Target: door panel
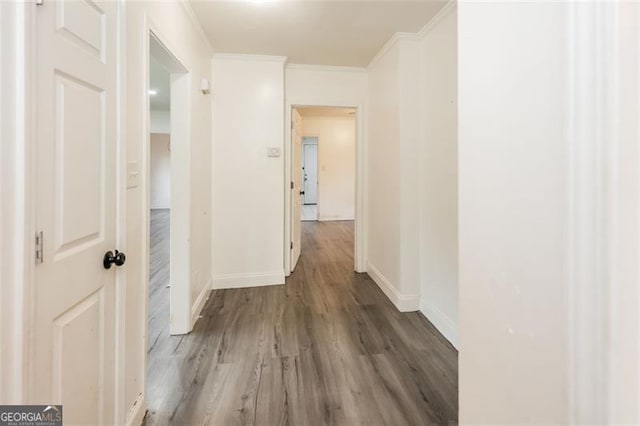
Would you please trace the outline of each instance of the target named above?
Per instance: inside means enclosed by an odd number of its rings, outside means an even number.
[[[55,219],[55,241],[56,257],[63,255],[81,246],[94,243],[103,236],[102,210],[104,192],[102,188],[102,181],[104,174],[104,158],[101,154],[104,150],[104,91],[90,86],[85,82],[75,81],[66,76],[56,75],[54,102],[54,127],[57,131],[54,136],[55,164],[54,191]],[[76,121],[82,117],[82,126]]]
[[[318,147],[317,143],[304,143],[303,146],[304,180],[304,204],[309,205],[317,204],[317,195],[318,175],[317,171],[318,165]],[[308,139],[317,140],[317,138],[302,138],[306,140]]]
[[[88,297],[77,305],[68,310],[53,321],[53,382],[58,385],[53,388],[53,399],[64,403],[64,421],[73,424],[79,422],[87,424],[100,424],[100,401],[104,400],[101,376],[104,372],[101,353],[104,348],[103,332],[105,327],[103,306],[104,298],[104,292],[99,290]],[[78,410],[71,410],[74,406],[81,408],[87,414],[80,416]],[[73,395],[73,403],[68,403],[69,395]],[[86,383],[97,384],[87,388]],[[77,376],[85,378],[81,381],[77,380]],[[79,352],[78,347],[85,348]]]
[[[301,211],[302,197],[301,193],[302,189],[302,140],[301,136],[302,130],[302,119],[298,112],[294,109],[292,113],[292,176],[293,186],[291,195],[292,205],[292,216],[291,220],[292,231],[291,233],[293,246],[291,252],[291,271],[295,270],[301,251]]]
[[[82,0],[68,1],[45,1],[37,10],[36,167],[37,172],[36,219],[37,231],[43,232],[43,257],[35,272],[33,342],[30,354],[33,369],[30,381],[30,402],[40,404],[64,404],[64,424],[114,424],[115,332],[115,286],[116,268],[104,269],[102,259],[105,252],[116,249],[117,115],[117,3],[108,1],[98,3]]]
[[[105,32],[105,14],[101,7],[90,1],[74,1],[62,1],[57,5],[56,18],[56,28],[61,36],[65,37],[70,41],[76,44],[90,53],[102,59],[103,57],[105,42],[104,38]]]

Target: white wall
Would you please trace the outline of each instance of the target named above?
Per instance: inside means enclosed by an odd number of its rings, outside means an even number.
[[[369,67],[369,138],[368,142],[369,258],[368,272],[400,310],[421,310],[452,344],[458,345],[458,270],[457,143],[457,36],[455,3],[447,6],[417,34],[396,34],[378,54]]]
[[[314,136],[318,138],[318,198],[317,202],[318,214],[318,220],[353,220],[355,216],[355,162],[356,122],[355,118],[343,117],[311,117],[307,116],[302,119],[303,136]]]
[[[401,280],[400,271],[400,255],[401,222],[399,214],[401,199],[400,187],[401,181],[401,163],[399,133],[399,47],[394,43],[389,50],[385,52],[369,70],[368,81],[368,138],[367,143],[368,229],[368,258],[367,271],[383,289],[392,287],[384,292],[394,300],[390,291],[400,294],[399,284]],[[395,303],[400,299],[397,295]]]
[[[237,55],[215,55],[213,61],[214,120],[213,165],[213,268],[215,272],[213,288],[251,286],[284,283],[284,253],[283,249],[284,211],[284,57],[261,57]],[[280,157],[267,157],[269,147],[280,148]]]
[[[170,111],[166,110],[160,110],[152,109],[150,112],[150,125],[152,133],[163,133],[167,134],[170,133]]]
[[[137,163],[142,173],[144,154],[148,135],[143,128],[148,101],[144,86],[148,71],[148,63],[143,63],[147,53],[141,41],[146,39],[147,26],[152,26],[172,53],[188,69],[191,81],[189,95],[191,121],[187,123],[189,131],[189,166],[190,208],[188,230],[189,238],[187,242],[191,258],[188,267],[190,275],[190,293],[193,309],[197,310],[210,288],[211,270],[211,96],[202,95],[198,83],[211,75],[211,50],[189,11],[188,5],[178,2],[126,2],[127,96],[125,102],[127,110],[126,135],[128,141],[127,162]],[[126,411],[130,410],[130,420],[139,422],[144,412],[145,373],[144,362],[147,346],[146,336],[140,334],[147,321],[144,308],[146,304],[144,275],[148,264],[141,254],[146,252],[145,246],[149,240],[144,227],[148,211],[143,210],[144,188],[139,185],[127,189],[127,267],[126,298],[127,302],[126,321],[130,326],[126,327],[125,392],[122,403]],[[198,312],[192,312],[197,319]]]
[[[170,135],[162,133],[152,133],[150,136],[150,190],[151,194],[150,209],[170,209],[171,183],[170,162],[171,158],[170,149]]]
[[[287,64],[285,72],[286,101],[294,105],[319,106],[347,106],[356,107],[364,104],[367,92],[367,74],[365,69],[359,68],[317,66],[307,65]]]
[[[419,255],[420,197],[420,148],[423,139],[420,98],[420,51],[416,36],[409,34],[396,34],[374,59],[369,67],[368,164],[368,264],[367,271],[396,306],[403,311],[418,310],[420,301],[419,275],[420,271]]]
[[[457,18],[455,8],[449,8],[421,32],[420,49],[422,65],[420,76],[422,87],[422,129],[424,137],[420,153],[420,181],[419,185],[420,203],[420,309],[430,320],[454,345],[458,345],[458,192],[457,124],[457,84],[458,80],[457,57]]]
[[[640,424],[640,198],[640,5],[636,2],[616,2],[608,5],[613,11],[610,16],[618,24],[610,33],[616,44],[616,48],[606,50],[614,55],[611,61],[613,75],[607,76],[615,78],[614,92],[616,120],[610,120],[612,135],[609,151],[612,167],[607,168],[611,175],[606,178],[612,211],[611,220],[612,227],[611,242],[613,249],[609,255],[612,262],[604,287],[612,289],[607,302],[611,313],[610,328],[606,331],[611,343],[606,349],[610,356],[607,362],[611,372],[608,413],[606,421],[610,424]]]
[[[567,424],[569,419],[568,404],[568,287],[569,173],[570,169],[567,114],[568,96],[567,71],[567,5],[563,3],[463,3],[459,4],[459,267],[460,293],[460,422],[464,424]]]

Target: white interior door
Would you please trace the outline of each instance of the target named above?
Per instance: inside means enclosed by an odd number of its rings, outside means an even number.
[[[112,1],[94,3],[88,0],[46,1],[37,8],[36,168],[37,172],[36,225],[43,235],[42,262],[37,261],[35,276],[33,342],[30,354],[33,368],[30,386],[30,401],[42,404],[64,404],[64,424],[114,424],[115,332],[115,293],[116,265],[107,270],[103,265],[104,253],[116,249],[117,143],[117,34],[118,4]]]
[[[317,143],[303,143],[304,185],[304,205],[312,205],[317,204],[318,167],[318,147]],[[317,138],[303,138],[306,139],[313,139],[317,141]]]
[[[302,185],[302,140],[301,136],[302,132],[302,121],[301,117],[297,111],[293,108],[292,113],[292,180],[293,184],[291,189],[292,211],[292,218],[291,223],[292,228],[291,271],[295,270],[301,251],[301,223]]]

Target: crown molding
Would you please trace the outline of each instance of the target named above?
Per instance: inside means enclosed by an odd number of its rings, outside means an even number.
[[[295,63],[289,63],[285,66],[287,70],[301,70],[314,71],[337,72],[343,72],[366,73],[368,68],[362,67],[335,66],[329,65],[300,64]]]
[[[178,3],[180,3],[183,9],[189,18],[193,26],[209,50],[212,56],[215,52],[196,14],[188,0],[182,0]]]
[[[259,61],[284,63],[288,60],[286,56],[261,55],[251,54],[225,53],[217,53],[213,55],[213,59],[227,60],[248,61]]]
[[[437,14],[432,17],[416,34],[417,39],[421,40],[432,30],[446,17],[451,13],[456,11],[457,7],[457,0],[449,0],[440,10]]]
[[[366,69],[369,70],[375,66],[388,52],[396,43],[402,40],[415,41],[419,41],[434,28],[435,28],[440,21],[452,12],[456,10],[457,4],[457,0],[450,0],[416,33],[399,32],[394,34],[385,44],[370,62]]]
[[[397,32],[390,38],[375,56],[370,62],[366,69],[369,70],[375,66],[388,52],[394,45],[400,41],[417,41],[418,39],[416,33]]]

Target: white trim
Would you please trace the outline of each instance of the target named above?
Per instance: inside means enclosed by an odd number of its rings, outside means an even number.
[[[34,286],[33,237],[35,229],[33,178],[34,120],[35,64],[36,21],[35,9],[31,2],[3,2],[0,6],[0,62],[1,66],[0,95],[0,186],[3,198],[0,210],[0,304],[0,355],[0,402],[18,404],[28,402],[32,360],[30,356],[32,335],[30,327],[33,317],[33,290]]]
[[[118,169],[116,173],[117,178],[116,211],[116,247],[128,254],[126,242],[127,228],[126,203],[127,195],[127,120],[127,97],[126,26],[126,7],[125,0],[117,0],[117,46],[118,76],[116,80],[117,104],[117,145],[116,162]],[[127,274],[125,269],[117,267],[115,287],[115,320],[116,324],[115,331],[116,350],[115,357],[115,372],[114,419],[117,424],[121,424],[125,421],[126,413],[126,322],[126,313],[127,309],[126,296],[127,291],[126,280]]]
[[[205,305],[209,298],[210,294],[212,290],[212,282],[210,279],[203,288],[196,300],[192,308],[191,315],[191,328],[193,328],[196,322],[199,318],[202,311]]]
[[[372,264],[368,261],[367,266],[367,273],[400,312],[411,312],[419,310],[420,306],[420,300],[419,295],[409,295],[400,293],[390,281]]]
[[[393,48],[396,43],[402,40],[417,41],[417,34],[413,33],[401,32],[397,32],[386,42],[374,57],[368,64],[367,69],[369,71],[376,66],[379,61]]]
[[[437,27],[440,22],[451,13],[456,11],[457,7],[457,0],[449,0],[440,10],[440,11],[429,20],[416,34],[417,39],[421,40],[432,30]]]
[[[142,424],[144,417],[146,413],[146,402],[144,393],[140,393],[134,401],[132,405],[127,413],[125,425],[129,426],[138,426]]]
[[[346,121],[355,120],[356,116],[354,115],[347,116],[341,115],[332,116],[326,115],[301,115],[302,119],[309,119],[321,121]],[[302,137],[314,137],[319,138],[315,135],[306,135]]]
[[[277,62],[282,63],[286,62],[287,58],[286,56],[264,55],[249,54],[229,53],[217,53],[213,55],[213,60],[228,60],[251,61],[260,61]]]
[[[607,17],[596,4],[586,6],[569,3],[568,8],[568,71],[569,80],[567,98],[569,152],[570,166],[568,171],[569,177],[568,259],[569,284],[568,289],[568,327],[567,331],[569,359],[569,420],[570,424],[595,423],[607,424],[607,391],[608,387],[607,358],[609,316],[607,312],[607,289],[609,285],[606,273],[609,248],[607,238],[607,201],[604,196],[606,179],[605,158],[609,155],[607,145],[609,138],[607,126],[612,112],[611,100],[601,84],[612,77],[607,69],[612,65],[604,43],[608,32]]]
[[[284,70],[303,70],[310,71],[333,72],[344,72],[363,73],[367,73],[368,71],[366,67],[357,67],[341,66],[323,65],[307,64],[291,63],[287,63]]]
[[[180,3],[182,5],[183,9],[189,18],[190,19],[192,28],[195,28],[196,32],[199,34],[202,40],[205,44],[209,50],[211,55],[213,55],[215,51],[212,46],[196,14],[188,0],[181,0]]]
[[[347,217],[322,217],[318,216],[317,221],[321,222],[325,222],[344,221],[355,221],[355,218],[351,216]]]
[[[636,234],[637,247],[639,248],[637,255],[638,280],[637,285],[640,290],[640,215],[638,215]],[[636,116],[638,124],[640,121],[640,81],[638,81],[636,90],[637,106]],[[637,71],[640,72],[640,30],[637,31]],[[636,182],[638,191],[637,196],[637,208],[640,212],[640,171],[636,178]],[[640,7],[637,7],[636,12],[636,23],[640,25]],[[638,360],[637,379],[637,383],[640,383],[640,359]],[[637,419],[640,419],[640,401],[638,401],[637,408]],[[637,317],[637,329],[640,330],[640,311]],[[640,353],[640,336],[638,336],[637,347],[638,353]],[[640,149],[637,154],[637,163],[640,168]],[[638,292],[637,306],[640,307],[640,292]],[[640,136],[640,124],[639,123],[638,135]]]
[[[420,41],[434,28],[438,25],[441,20],[457,9],[457,0],[449,0],[417,33],[401,32],[395,33],[381,48],[369,63],[366,69],[371,70],[388,52],[398,42],[402,40],[415,41]]]
[[[275,272],[254,273],[248,274],[230,274],[215,276],[213,277],[212,286],[213,290],[224,289],[254,287],[277,285],[281,285],[285,283],[285,276],[284,271],[277,271]]]
[[[295,106],[356,108],[356,161],[355,206],[354,269],[357,272],[365,272],[367,259],[367,197],[366,192],[367,188],[366,157],[366,111],[363,104],[359,102],[346,102],[336,99],[310,97],[302,99],[286,99],[284,155],[285,178],[283,183],[285,188],[285,222],[283,240],[284,270],[287,277],[291,272],[291,260],[290,245],[292,230],[292,222],[291,217],[292,205],[290,184],[292,177],[292,147],[291,132],[292,110]]]
[[[459,349],[459,338],[458,325],[435,305],[429,302],[425,299],[420,299],[419,309],[423,314],[438,330],[456,349]]]

